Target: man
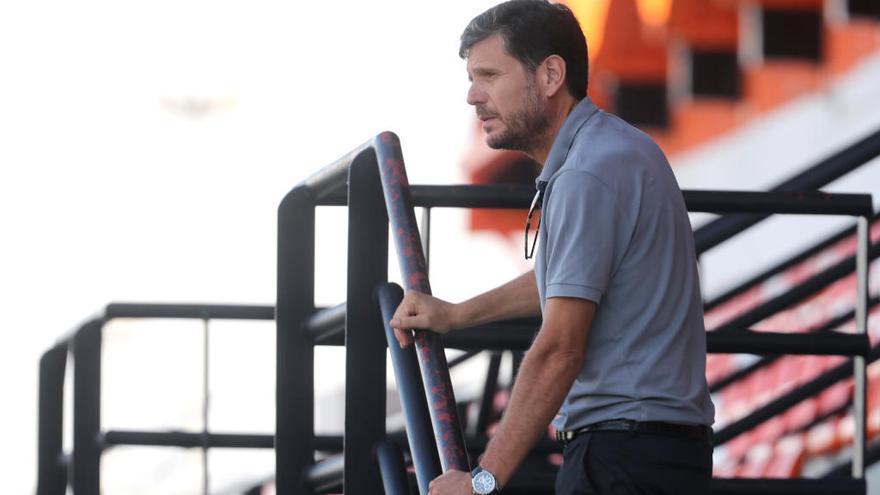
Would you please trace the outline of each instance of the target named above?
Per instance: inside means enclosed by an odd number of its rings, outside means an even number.
[[[402,347],[411,343],[410,328],[430,329],[440,333],[495,320],[541,314],[544,322],[523,361],[504,417],[473,473],[449,471],[431,482],[430,494],[492,493],[504,487],[552,419],[566,448],[555,488],[559,494],[706,494],[711,474],[711,425],[714,413],[705,382],[705,337],[692,233],[682,196],[663,153],[649,137],[615,117],[598,110],[587,96],[587,46],[574,15],[565,7],[537,0],[514,0],[499,5],[476,17],[463,32],[460,55],[465,59],[471,84],[466,101],[475,107],[490,147],[523,151],[543,165],[538,184],[537,204],[543,202],[535,270],[463,303],[457,304],[409,291],[391,321]]]

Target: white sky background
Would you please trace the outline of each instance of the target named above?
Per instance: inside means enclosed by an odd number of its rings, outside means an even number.
[[[397,1],[343,2],[94,1],[38,1],[0,3],[0,316],[5,343],[0,346],[0,396],[4,405],[0,427],[4,493],[28,493],[35,487],[37,367],[40,354],[65,332],[110,301],[274,303],[275,278],[275,224],[277,203],[295,183],[383,129],[400,134],[412,183],[461,183],[459,160],[470,131],[472,110],[464,102],[467,83],[463,62],[457,56],[458,35],[468,20],[494,1],[425,2]],[[174,111],[167,102],[217,102],[216,110],[194,118]]]

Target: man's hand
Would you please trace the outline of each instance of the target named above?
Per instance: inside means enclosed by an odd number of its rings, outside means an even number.
[[[470,327],[496,320],[539,315],[540,308],[536,281],[533,270],[521,275],[503,285],[461,303],[453,304],[422,293],[410,290],[406,294],[390,322],[395,331],[395,335],[401,347],[406,347],[412,343],[411,329],[423,329],[441,333],[445,333],[451,330]]]
[[[472,479],[470,473],[459,471],[451,470],[432,480],[429,484],[429,495],[472,495]]]
[[[453,315],[454,304],[442,300],[413,290],[407,292],[394,314],[390,322],[395,331],[395,335],[401,347],[404,348],[411,344],[412,340],[411,329],[423,329],[441,333],[445,333],[452,329],[454,324]]]

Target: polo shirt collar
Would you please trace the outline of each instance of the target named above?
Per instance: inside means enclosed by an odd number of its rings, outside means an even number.
[[[599,109],[595,105],[587,95],[570,112],[556,137],[540,174],[536,181],[537,189],[543,189],[552,177],[565,162],[575,137],[580,129]]]

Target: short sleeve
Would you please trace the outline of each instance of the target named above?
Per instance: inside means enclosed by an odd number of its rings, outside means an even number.
[[[542,229],[547,229],[542,237],[546,268],[546,298],[559,297],[571,297],[590,300],[598,304],[606,291],[617,257],[619,229],[625,214],[618,206],[614,190],[588,171],[570,170],[558,174],[549,186],[547,196],[543,208]]]

